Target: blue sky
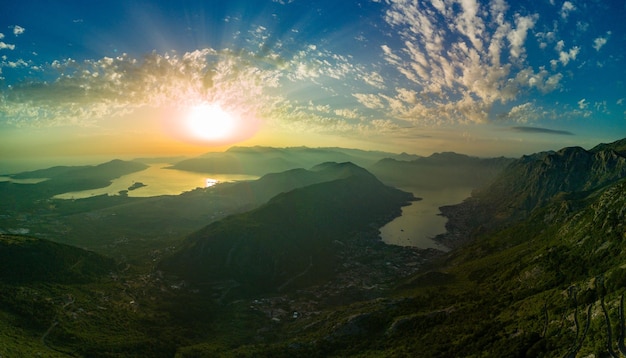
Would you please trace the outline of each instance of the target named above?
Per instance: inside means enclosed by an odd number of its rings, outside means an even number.
[[[107,155],[106,143],[119,143],[111,154],[135,153],[176,154],[217,150],[227,144],[293,146],[345,146],[426,154],[436,151],[452,150],[479,155],[516,155],[570,145],[590,146],[626,137],[626,25],[626,1],[514,1],[443,0],[421,1],[397,0],[341,1],[312,0],[198,1],[23,1],[5,1],[0,7],[0,105],[0,151],[11,157],[30,156],[42,150],[59,155],[79,153]],[[230,143],[185,143],[185,138],[169,135],[183,118],[184,108],[200,103],[215,103],[241,120],[239,126],[254,128],[231,138]]]

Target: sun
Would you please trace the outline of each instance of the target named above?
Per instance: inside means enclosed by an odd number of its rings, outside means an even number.
[[[261,126],[261,120],[255,112],[248,109],[245,106],[214,101],[195,101],[191,103],[177,104],[170,106],[166,106],[159,110],[163,132],[179,141],[194,145],[206,147],[216,147],[235,144],[247,140],[256,135]]]
[[[185,119],[187,128],[192,136],[199,140],[206,141],[223,141],[234,135],[237,128],[237,120],[233,114],[223,110],[219,104],[202,103],[198,105],[191,107]]]

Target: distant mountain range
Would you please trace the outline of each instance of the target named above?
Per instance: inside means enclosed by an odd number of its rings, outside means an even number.
[[[263,175],[268,173],[281,172],[292,169],[301,168],[309,168],[323,162],[351,162],[363,167],[367,167],[384,158],[395,158],[397,154],[382,152],[340,148],[315,148],[301,147],[279,148],[256,146],[258,147],[233,147],[224,152],[210,152],[198,157],[180,161],[170,168],[196,172]]]
[[[430,189],[460,186],[477,188],[486,185],[492,180],[506,167],[513,162],[513,159],[501,157],[497,158],[479,158],[451,152],[434,153],[428,157],[415,158],[409,161],[390,158],[380,160],[368,169],[385,183],[398,187],[409,187]]]
[[[178,252],[161,263],[163,269],[193,282],[211,282],[232,279],[253,291],[274,291],[297,277],[296,287],[331,278],[336,264],[337,251],[341,249],[341,243],[357,233],[374,230],[400,213],[400,207],[414,199],[412,195],[384,185],[369,172],[351,163],[326,163],[307,171],[297,171],[295,176],[300,180],[317,181],[328,180],[303,187],[278,195],[259,208],[246,213],[231,216],[213,224],[189,236]]]

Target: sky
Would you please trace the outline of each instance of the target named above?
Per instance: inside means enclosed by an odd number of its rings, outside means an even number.
[[[428,155],[433,152],[452,151],[481,156],[516,156],[578,144],[587,148],[626,137],[626,1],[538,0],[529,1],[481,0],[304,0],[60,1],[10,0],[0,3],[0,165],[44,158],[196,155],[237,145],[344,147]]]

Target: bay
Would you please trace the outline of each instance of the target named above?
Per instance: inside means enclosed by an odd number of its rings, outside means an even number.
[[[190,172],[172,169],[165,169],[172,164],[166,163],[158,163],[150,165],[147,169],[137,172],[122,176],[113,180],[109,186],[102,188],[71,192],[55,195],[54,199],[78,199],[101,195],[119,195],[120,191],[127,191],[128,197],[147,197],[163,195],[178,195],[184,192],[199,188],[209,187],[218,183],[247,180],[253,180],[258,179],[258,176],[234,174],[207,174]],[[128,190],[133,185],[138,186],[137,183],[141,183],[145,185],[132,190]]]
[[[385,243],[395,245],[416,247],[424,249],[432,248],[448,252],[448,248],[433,240],[433,238],[440,234],[445,233],[445,226],[447,219],[441,215],[439,207],[447,205],[451,205],[459,203],[471,195],[472,188],[466,187],[454,187],[441,189],[401,188],[401,189],[412,193],[422,199],[402,208],[402,215],[388,223],[380,229],[380,237]]]

